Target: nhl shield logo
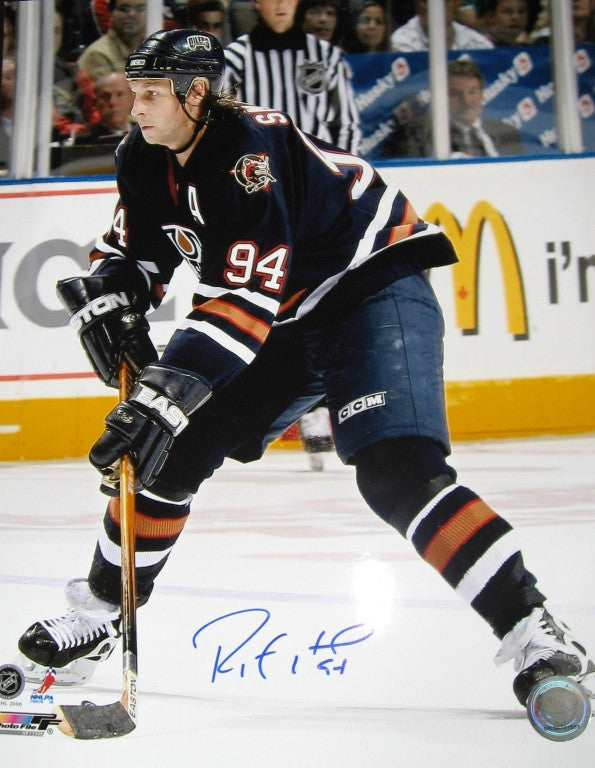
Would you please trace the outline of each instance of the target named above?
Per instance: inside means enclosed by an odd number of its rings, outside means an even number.
[[[323,62],[306,62],[297,67],[296,83],[299,89],[310,94],[317,94],[323,91],[326,86],[326,81],[325,68]]]
[[[263,154],[248,154],[243,156],[239,159],[231,172],[237,182],[244,187],[247,193],[250,194],[260,191],[269,191],[270,184],[276,182],[270,171],[270,163],[268,155]]]

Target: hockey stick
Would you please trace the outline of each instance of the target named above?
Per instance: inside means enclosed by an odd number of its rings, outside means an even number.
[[[121,736],[130,733],[136,726],[137,688],[136,576],[135,561],[135,487],[134,468],[129,457],[125,456],[121,459],[120,488],[121,566],[122,606],[121,611],[123,654],[123,692],[120,700],[106,705],[96,705],[86,700],[79,705],[65,705],[56,708],[56,714],[63,719],[58,728],[72,738],[88,740]],[[132,382],[132,374],[126,362],[122,361],[119,372],[119,401],[126,400]]]

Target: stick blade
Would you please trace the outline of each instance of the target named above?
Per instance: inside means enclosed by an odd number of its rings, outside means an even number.
[[[55,712],[62,720],[58,727],[65,734],[73,738],[86,740],[118,737],[129,734],[135,728],[136,724],[121,701],[103,705],[97,705],[87,700],[78,705],[62,705],[56,708]]]

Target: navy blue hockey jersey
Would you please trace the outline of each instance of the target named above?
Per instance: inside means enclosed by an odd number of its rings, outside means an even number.
[[[323,312],[343,312],[398,278],[429,268],[457,261],[450,242],[436,226],[421,222],[404,194],[387,186],[369,162],[300,132],[285,113],[244,105],[241,116],[212,120],[184,167],[180,167],[173,153],[165,147],[146,144],[138,127],[132,129],[117,151],[117,179],[120,196],[110,231],[98,241],[91,255],[92,269],[109,270],[124,258],[133,266],[140,309],[158,306],[178,265],[184,260],[193,268],[197,281],[192,310],[175,335],[187,346],[188,368],[201,375],[216,388],[230,381],[254,359],[274,324],[302,321]]]

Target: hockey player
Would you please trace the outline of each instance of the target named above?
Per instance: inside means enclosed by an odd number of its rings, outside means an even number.
[[[133,112],[138,122],[117,150],[118,201],[111,228],[91,252],[89,273],[59,282],[59,290],[97,375],[113,387],[122,355],[138,374],[129,398],[106,416],[106,430],[90,450],[90,461],[103,474],[102,488],[111,495],[87,578],[70,581],[65,591],[71,609],[62,617],[35,622],[18,640],[29,679],[42,682],[50,666],[58,683],[82,682],[117,643],[120,594],[120,540],[117,468],[121,455],[132,455],[137,473],[137,573],[139,604],[146,602],[190,511],[193,493],[229,457],[248,462],[261,456],[268,443],[324,397],[329,407],[337,452],[343,461],[355,466],[358,488],[371,509],[403,536],[485,620],[503,644],[496,661],[516,660],[515,694],[523,704],[535,681],[559,673],[587,684],[595,666],[564,624],[550,616],[533,575],[526,569],[512,527],[471,490],[458,484],[456,472],[446,463],[449,447],[443,389],[441,312],[424,272],[457,260],[450,243],[439,229],[420,220],[402,192],[390,188],[367,161],[302,133],[283,112],[240,104],[220,94],[224,68],[223,49],[208,33],[176,30],[153,34],[129,57],[126,73],[135,96]],[[198,277],[192,309],[157,360],[144,314],[160,303],[175,269],[185,259]]]
[[[234,89],[239,100],[280,110],[289,115],[296,127],[352,152],[357,152],[361,136],[358,111],[350,81],[350,72],[345,62],[341,48],[318,35],[307,33],[298,20],[299,0],[253,0],[258,16],[256,24],[248,33],[241,35],[224,50],[226,65],[224,89]],[[324,467],[323,454],[334,449],[329,413],[322,407],[316,407],[299,419],[298,432],[313,471],[321,471]]]

